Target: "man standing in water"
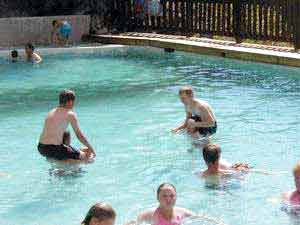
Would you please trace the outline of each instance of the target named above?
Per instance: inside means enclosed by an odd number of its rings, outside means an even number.
[[[70,90],[65,90],[60,93],[59,98],[59,106],[50,111],[46,117],[43,130],[39,140],[38,149],[43,156],[59,160],[75,159],[76,160],[85,160],[89,159],[92,155],[96,155],[92,147],[81,131],[78,122],[76,114],[72,110],[75,100],[75,93]],[[63,135],[67,128],[70,123],[77,137],[81,143],[88,147],[89,151],[84,151],[78,150],[73,147],[68,146],[63,144]]]
[[[179,94],[181,101],[184,105],[186,113],[186,118],[183,124],[172,130],[172,132],[176,133],[184,129],[187,129],[187,132],[193,136],[200,134],[202,136],[208,136],[216,133],[217,128],[217,124],[216,119],[211,107],[206,101],[200,100],[194,98],[194,93],[192,87],[188,86],[184,86],[179,90]]]

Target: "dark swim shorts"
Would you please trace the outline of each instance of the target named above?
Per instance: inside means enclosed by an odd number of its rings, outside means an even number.
[[[80,159],[80,151],[74,147],[61,144],[62,145],[54,145],[38,143],[38,150],[42,156],[49,158],[57,159],[57,160],[76,159],[76,160]]]
[[[205,127],[197,128],[197,130],[201,135],[205,136],[215,134],[217,130],[217,122],[215,122],[214,126],[210,127]],[[190,118],[196,121],[194,122],[201,122],[201,118],[199,116],[195,116],[195,115]]]

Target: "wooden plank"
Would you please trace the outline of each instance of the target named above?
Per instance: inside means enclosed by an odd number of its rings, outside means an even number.
[[[175,3],[175,29],[178,30],[179,28],[179,22],[180,24],[179,19],[179,11],[178,13],[179,7],[179,0],[175,0],[174,5]]]
[[[272,0],[270,7],[269,22],[269,38],[272,40],[276,40],[274,33],[274,26],[275,10],[275,2]]]
[[[275,31],[275,39],[278,41],[280,38],[280,13],[281,15],[280,8],[280,3],[281,2],[277,1],[275,3],[275,27],[274,25]]]
[[[216,33],[219,35],[221,35],[221,3],[217,3],[217,18],[216,29]]]
[[[207,14],[208,6],[206,5],[209,5],[205,2],[203,5],[203,33],[207,33]]]
[[[231,36],[232,34],[232,29],[231,18],[232,20],[231,16],[232,18],[231,9],[231,3],[228,3],[227,6],[227,14],[226,18],[227,24],[226,34],[227,36]]]
[[[162,26],[164,30],[167,30],[167,22],[166,7],[166,0],[163,0],[161,1],[162,5],[162,10],[163,8],[162,12],[163,10],[162,22]]]
[[[269,6],[266,2],[263,6],[263,22],[264,20],[263,27],[264,25],[263,30],[263,39],[266,40],[268,39],[268,16]]]
[[[211,32],[214,33],[215,33],[215,27],[216,23],[215,25],[216,19],[216,10],[215,12],[216,8],[216,4],[217,3],[213,2],[211,4],[212,15],[211,13]]]
[[[186,28],[185,23],[185,10],[184,1],[181,1],[180,7],[181,13],[181,32],[184,33],[185,33],[185,26]]]
[[[226,29],[226,25],[225,27],[226,23],[225,23],[226,21],[226,17],[227,19],[226,14],[226,7],[225,0],[223,0],[222,5],[222,35],[225,35]]]
[[[212,17],[211,4],[212,3],[208,2],[207,7],[207,32],[210,33],[211,33],[211,19]]]
[[[252,27],[253,21],[253,14],[252,16],[253,9],[252,11],[253,7],[253,1],[249,1],[249,3],[247,5],[247,38],[252,36],[253,34],[253,25]]]
[[[173,8],[173,4],[174,0],[169,0],[168,11],[167,9],[169,21],[169,29],[172,31],[177,28],[175,26],[174,23]]]
[[[196,1],[194,2],[195,6],[195,17],[194,15],[195,21],[195,26],[194,24],[195,28],[195,32],[198,32],[196,33],[200,32],[200,27],[199,29],[200,25],[200,18],[199,5],[199,1]]]

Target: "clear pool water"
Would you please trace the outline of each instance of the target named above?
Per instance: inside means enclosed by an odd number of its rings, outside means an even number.
[[[0,178],[0,224],[15,225],[64,225],[79,224],[91,205],[99,201],[105,201],[111,203],[118,213],[117,225],[132,219],[143,209],[156,205],[155,191],[159,184],[166,181],[176,185],[178,192],[178,205],[199,212],[203,212],[219,218],[230,225],[273,225],[294,224],[295,221],[280,210],[280,205],[267,199],[279,197],[281,192],[293,188],[291,170],[297,160],[300,160],[300,69],[251,63],[177,52],[169,55],[160,50],[139,48],[121,48],[103,52],[100,50],[92,54],[65,54],[45,55],[42,65],[16,64],[9,64],[4,60],[0,60],[0,143],[1,147],[0,172],[9,174]],[[198,97],[208,101],[213,107],[218,120],[218,132],[213,140],[222,146],[224,158],[231,161],[246,161],[257,168],[275,172],[276,175],[249,174],[242,180],[232,180],[220,188],[212,188],[194,174],[205,168],[200,151],[192,148],[190,140],[184,135],[173,135],[168,131],[184,119],[184,111],[177,95],[178,88],[186,84],[193,85]],[[36,146],[46,112],[57,105],[57,95],[64,88],[70,88],[75,90],[77,94],[76,111],[80,120],[81,127],[97,151],[97,160],[92,164],[64,170],[78,170],[57,176],[56,171],[61,167],[47,161],[39,155]],[[75,145],[79,144],[73,134],[73,141]]]

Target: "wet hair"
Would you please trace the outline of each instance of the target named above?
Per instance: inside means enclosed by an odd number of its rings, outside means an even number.
[[[181,87],[179,91],[179,95],[184,94],[188,95],[189,96],[193,96],[193,90],[191,86],[185,86]]]
[[[32,43],[27,43],[25,46],[25,48],[28,48],[32,50],[33,52],[35,48],[34,47]]]
[[[69,131],[65,131],[63,134],[63,142],[62,140],[63,144],[67,145],[68,143],[67,142],[68,138],[69,140],[71,136]]]
[[[203,151],[203,157],[205,161],[205,162],[210,163],[214,163],[219,160],[221,152],[221,148],[220,147],[218,144],[208,144],[204,146]]]
[[[57,20],[53,20],[52,23],[53,28],[55,25],[56,25],[58,21]]]
[[[300,164],[298,163],[294,166],[293,171],[294,176],[297,172],[299,175],[300,171]]]
[[[175,191],[176,193],[176,189],[174,185],[170,183],[163,183],[160,185],[159,186],[157,190],[157,200],[159,197],[159,193],[160,193],[162,188],[165,186],[171,186]]]
[[[73,91],[69,90],[64,90],[60,93],[59,98],[59,105],[64,106],[68,103],[66,102],[73,101],[75,100],[75,93]]]
[[[116,214],[114,210],[109,204],[105,203],[97,203],[90,208],[85,218],[82,222],[81,224],[84,225],[89,225],[90,222],[93,217],[97,218],[101,222],[108,219],[114,219],[116,218]]]
[[[18,51],[17,50],[13,50],[12,52],[11,50],[11,57],[13,58],[17,58],[18,56]]]

